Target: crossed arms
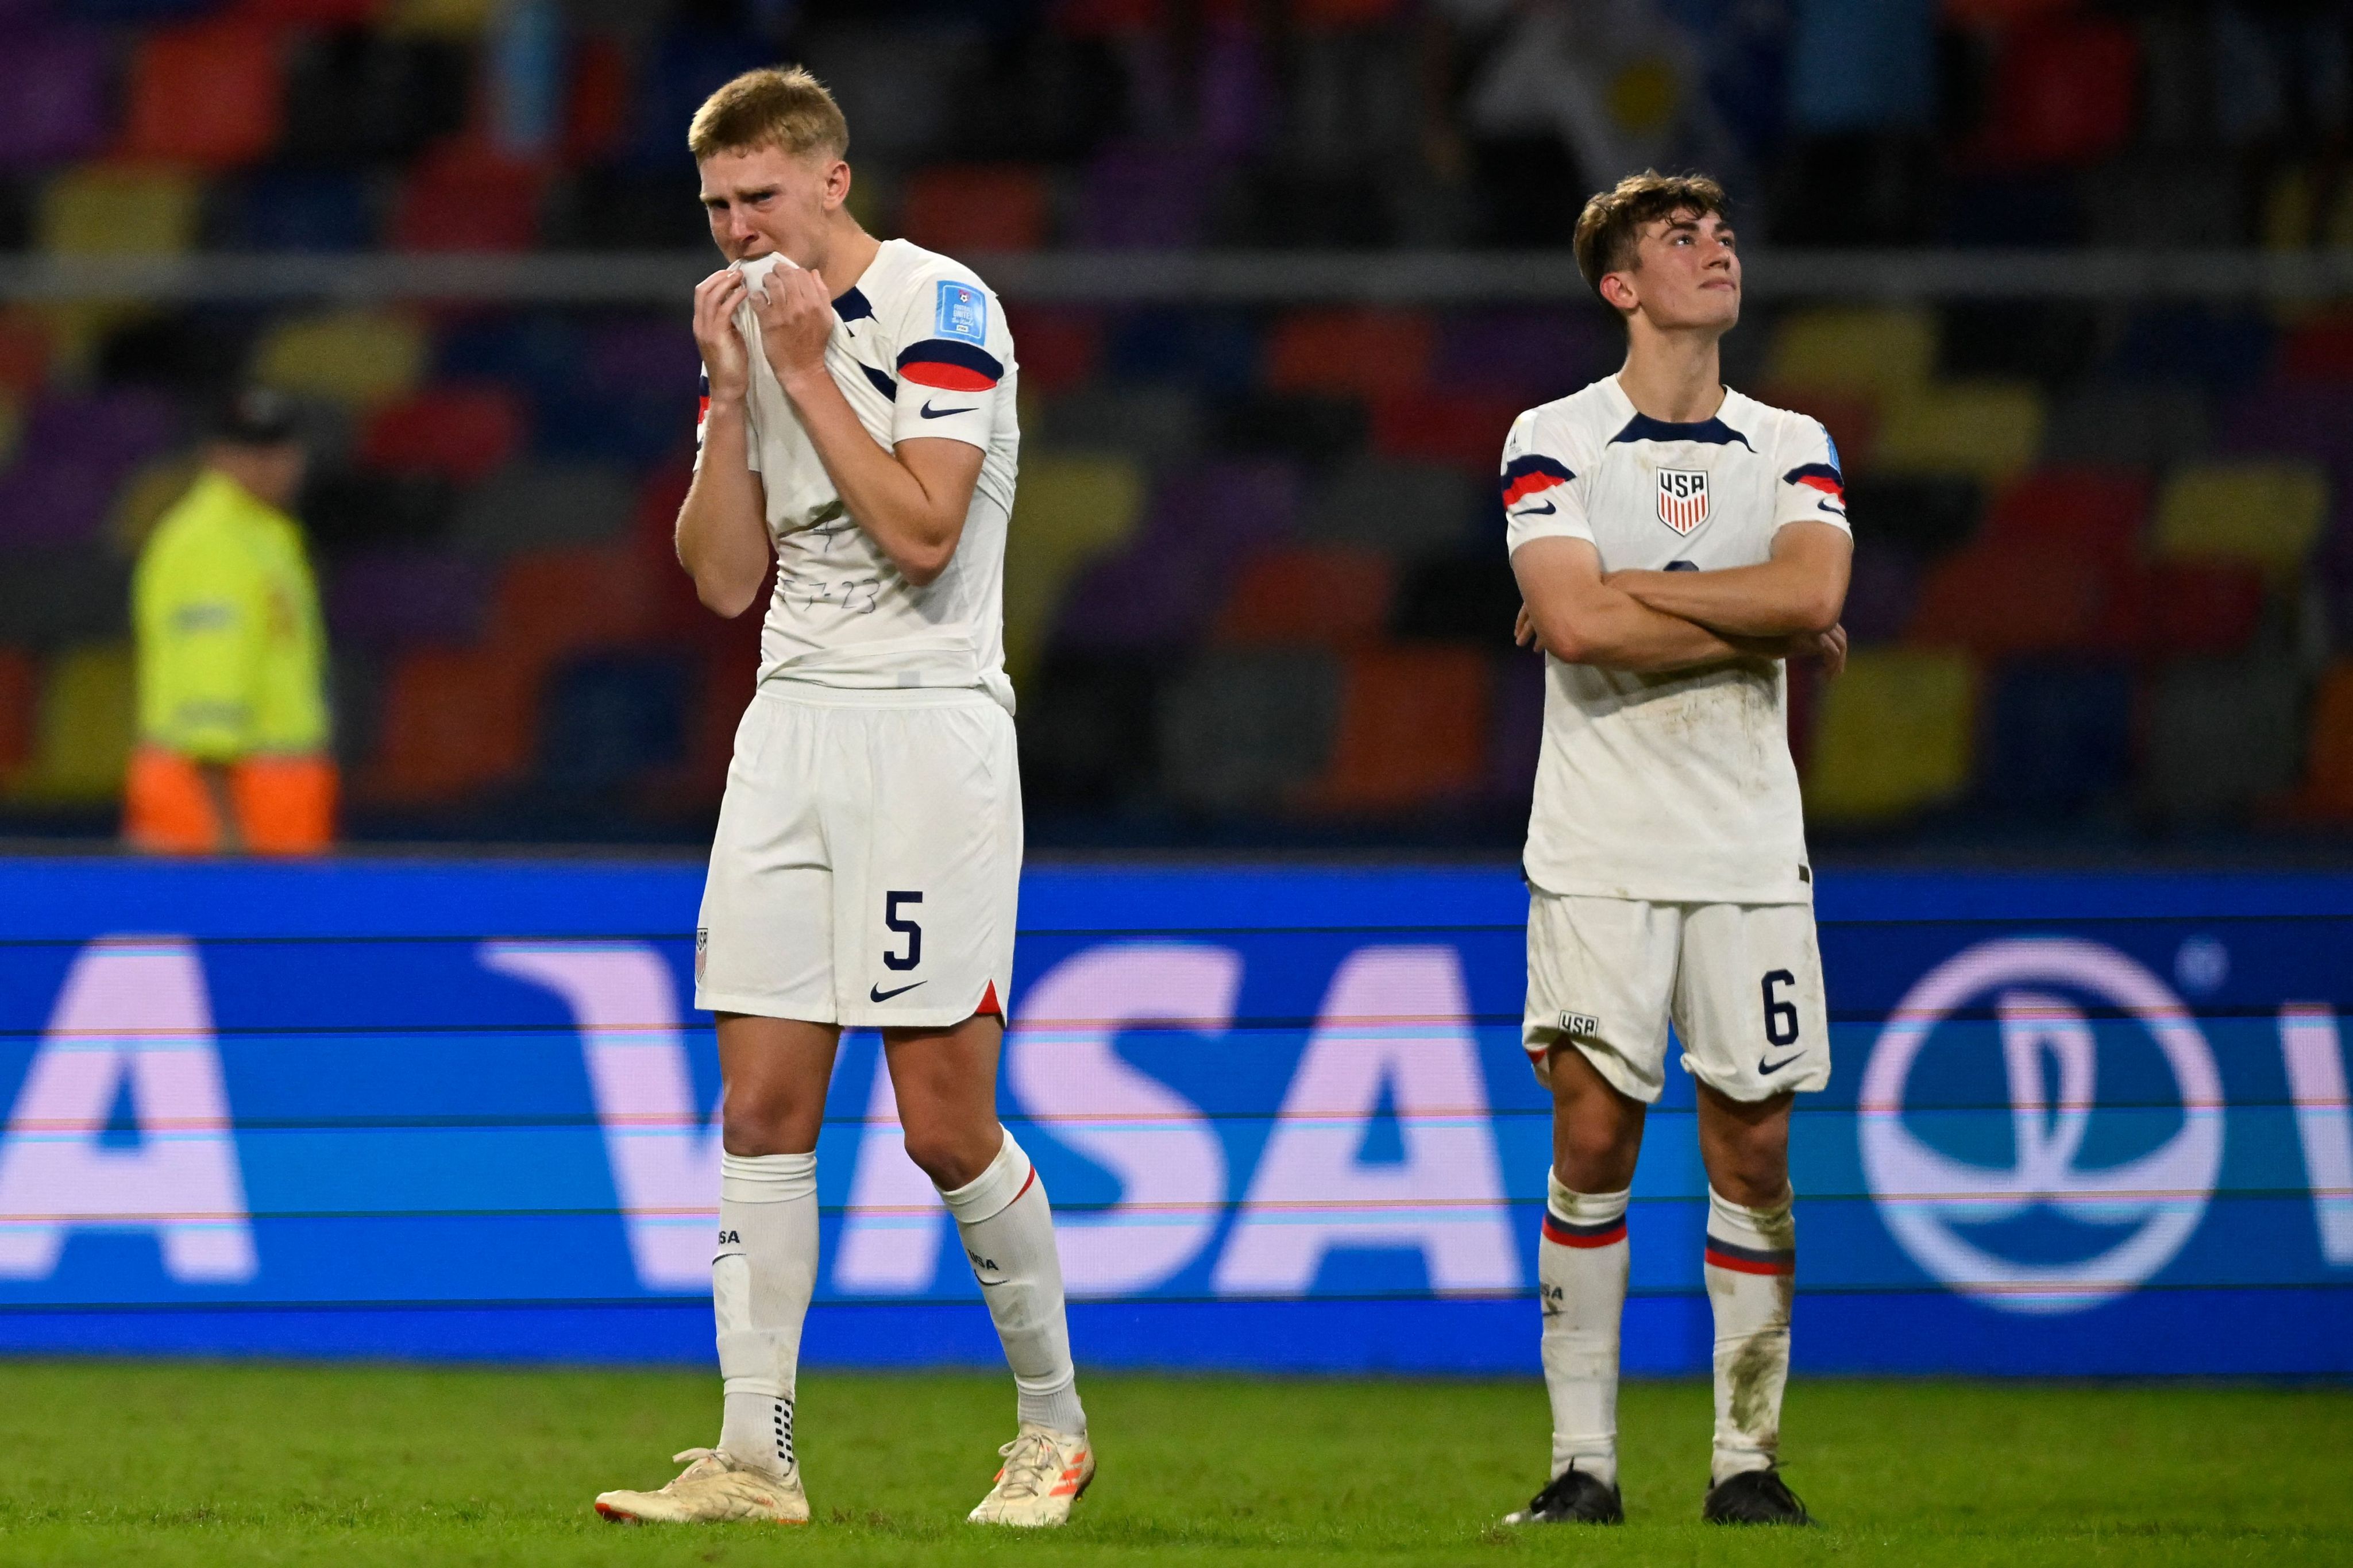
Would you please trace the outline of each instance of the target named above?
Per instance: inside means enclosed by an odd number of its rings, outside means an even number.
[[[1847,585],[1852,544],[1843,531],[1825,523],[1797,521],[1778,529],[1769,560],[1757,565],[1707,572],[1626,571],[1604,574],[1595,545],[1582,539],[1549,537],[1532,540],[1512,554],[1512,563],[1524,602],[1514,637],[1524,646],[1533,642],[1566,662],[1637,672],[1667,672],[1747,658],[1777,658],[1820,654],[1834,675],[1844,663],[1846,638],[1838,622]]]

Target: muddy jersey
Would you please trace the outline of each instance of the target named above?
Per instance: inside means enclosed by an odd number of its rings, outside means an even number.
[[[928,585],[909,583],[872,538],[851,519],[763,351],[760,326],[747,300],[734,318],[750,352],[747,447],[750,466],[761,478],[779,569],[763,631],[760,680],[794,680],[847,689],[977,688],[1011,710],[1014,697],[1003,667],[1002,575],[1018,463],[1017,367],[1000,302],[969,269],[946,258],[897,239],[884,242],[855,286],[833,300],[837,318],[826,353],[826,365],[869,434],[886,449],[910,438],[949,438],[979,447],[986,456],[959,542],[948,566]],[[772,255],[738,264],[754,287],[786,260]]]
[[[1786,670],[1781,660],[1746,659],[1686,671],[1644,674],[1548,660],[1544,731],[1524,865],[1531,881],[1548,892],[1672,902],[1765,904],[1810,901],[1811,891],[1797,774],[1787,741]],[[1764,563],[1781,527],[1806,521],[1849,531],[1839,458],[1826,430],[1815,420],[1728,392],[1717,415],[1702,422],[1671,425],[1637,413],[1614,376],[1519,416],[1504,448],[1502,488],[1511,552],[1542,537],[1579,538],[1596,546],[1603,570],[1717,570]]]

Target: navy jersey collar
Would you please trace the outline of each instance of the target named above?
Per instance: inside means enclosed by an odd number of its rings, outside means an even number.
[[[1673,442],[1729,446],[1736,443],[1754,452],[1756,448],[1746,436],[1725,423],[1723,415],[1733,408],[1736,395],[1727,386],[1716,415],[1705,420],[1683,423],[1669,422],[1647,416],[1635,408],[1618,377],[1613,374],[1607,381],[1612,397],[1629,420],[1610,440],[1609,445],[1643,441]]]

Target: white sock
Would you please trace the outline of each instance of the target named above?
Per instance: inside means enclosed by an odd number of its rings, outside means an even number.
[[[815,1153],[752,1156],[723,1154],[719,1244],[712,1268],[718,1354],[725,1390],[720,1449],[733,1459],[784,1475],[796,1468],[793,1427],[797,1352],[818,1264],[818,1229]]]
[[[1630,1252],[1625,1220],[1630,1190],[1594,1194],[1574,1193],[1554,1174],[1548,1176],[1548,1204],[1538,1247],[1538,1271],[1543,1312],[1541,1355],[1553,1415],[1552,1475],[1556,1477],[1572,1466],[1610,1486],[1617,1482],[1616,1419],[1622,1311],[1627,1291]]]
[[[1767,1208],[1748,1208],[1732,1203],[1710,1187],[1704,1273],[1715,1317],[1714,1378],[1715,1415],[1712,1480],[1717,1482],[1741,1471],[1765,1469],[1777,1461],[1781,1405],[1789,1361],[1789,1329],[1794,1290],[1795,1239],[1791,1194]]]
[[[1075,1371],[1070,1349],[1061,1273],[1047,1196],[1029,1158],[1008,1131],[990,1165],[969,1184],[941,1194],[958,1225],[964,1248],[982,1289],[1018,1386],[1018,1419],[1076,1436],[1086,1433],[1085,1415],[1075,1389]]]

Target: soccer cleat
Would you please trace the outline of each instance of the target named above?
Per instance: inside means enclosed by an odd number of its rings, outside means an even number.
[[[1624,1515],[1620,1488],[1576,1468],[1573,1463],[1531,1500],[1526,1508],[1505,1516],[1505,1524],[1563,1523],[1623,1524]]]
[[[1067,1522],[1072,1505],[1092,1481],[1096,1468],[1089,1439],[1026,1422],[1019,1426],[1016,1439],[999,1448],[1004,1462],[989,1492],[968,1515],[968,1521],[1022,1527],[1057,1526]]]
[[[810,1513],[797,1469],[783,1476],[737,1461],[713,1448],[690,1448],[672,1457],[688,1468],[656,1492],[617,1490],[598,1494],[594,1505],[599,1516],[615,1522],[690,1523],[745,1521],[786,1524],[806,1524]]]
[[[1773,1524],[1803,1526],[1814,1523],[1802,1503],[1788,1487],[1775,1468],[1738,1472],[1712,1486],[1704,1500],[1703,1518],[1707,1522],[1725,1524]]]

